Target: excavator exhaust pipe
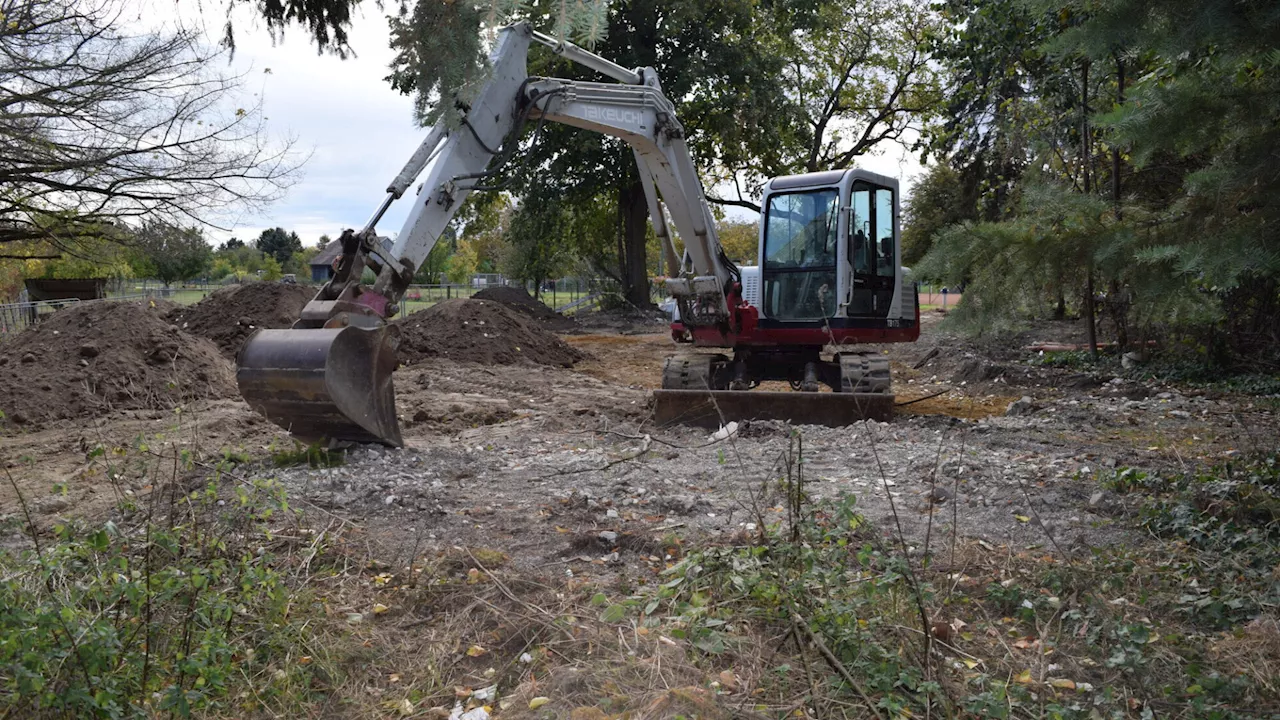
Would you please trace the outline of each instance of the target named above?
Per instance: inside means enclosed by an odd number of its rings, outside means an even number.
[[[383,324],[377,327],[266,329],[258,331],[243,347],[237,359],[237,381],[240,392],[252,408],[300,439],[311,442],[337,441],[374,442],[402,448],[403,442],[397,420],[392,376],[396,367],[400,328]]]

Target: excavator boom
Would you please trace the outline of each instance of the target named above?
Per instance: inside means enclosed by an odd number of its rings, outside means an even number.
[[[345,230],[336,271],[289,330],[262,330],[250,340],[239,354],[237,376],[241,392],[251,406],[303,439],[401,444],[392,383],[398,334],[386,321],[395,315],[412,278],[471,191],[495,190],[495,172],[518,152],[521,132],[528,122],[556,122],[622,139],[633,149],[654,229],[667,262],[667,286],[680,316],[672,328],[676,341],[734,349],[734,357],[694,353],[669,358],[655,402],[659,419],[775,417],[805,423],[843,424],[850,419],[885,416],[892,410],[887,362],[868,353],[842,351],[827,359],[824,348],[832,343],[913,341],[918,334],[918,313],[899,264],[896,181],[860,171],[837,171],[773,179],[766,188],[760,246],[761,268],[739,268],[725,255],[679,120],[653,68],[626,69],[574,45],[544,36],[523,22],[504,29],[492,54],[489,76],[457,128],[438,122],[387,188],[387,197],[361,231]],[[617,81],[604,83],[527,76],[526,59],[534,42]],[[392,203],[401,198],[425,170],[410,213],[394,242],[378,236],[375,226]],[[746,393],[761,381],[788,381],[802,393]],[[684,241],[683,258],[676,255],[671,229]],[[366,268],[377,276],[371,286],[361,283]],[[823,384],[835,392],[825,398],[814,394]]]
[[[240,392],[255,410],[307,441],[375,441],[398,447],[402,442],[396,417],[392,379],[398,335],[386,321],[395,315],[409,283],[471,191],[489,189],[490,166],[508,160],[517,149],[521,128],[529,121],[559,122],[619,137],[632,145],[671,272],[678,272],[674,250],[663,219],[663,198],[698,267],[708,269],[704,276],[692,278],[690,312],[716,322],[730,313],[724,290],[736,279],[736,269],[719,253],[712,219],[671,102],[664,96],[652,68],[629,70],[574,45],[550,38],[521,23],[504,29],[490,59],[491,71],[458,129],[438,122],[387,188],[387,198],[360,232],[347,230],[340,239],[344,247],[334,276],[307,305],[291,330],[260,330],[243,348],[236,362]],[[526,61],[529,46],[536,41],[554,52],[614,79],[618,83],[591,83],[527,76]],[[376,235],[376,225],[391,204],[401,198],[425,170],[427,174],[394,244]],[[360,283],[366,267],[377,275],[371,287]]]

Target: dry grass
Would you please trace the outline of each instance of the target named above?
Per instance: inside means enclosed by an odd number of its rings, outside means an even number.
[[[1259,616],[1233,633],[1229,633],[1210,645],[1210,655],[1215,661],[1235,673],[1250,676],[1273,697],[1280,697],[1280,617],[1274,614]]]

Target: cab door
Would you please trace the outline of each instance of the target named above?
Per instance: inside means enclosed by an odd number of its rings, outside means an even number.
[[[859,181],[852,185],[849,201],[850,215],[847,238],[846,256],[852,279],[847,310],[848,317],[886,318],[894,296],[896,276],[895,198],[893,189]]]

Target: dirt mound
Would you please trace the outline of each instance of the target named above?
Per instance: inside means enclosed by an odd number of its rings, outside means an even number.
[[[114,409],[167,409],[185,401],[235,396],[236,388],[232,369],[211,341],[177,330],[164,316],[172,308],[147,302],[95,302],[77,304],[60,311],[0,345],[0,411],[4,412],[3,424],[25,425],[70,418],[92,417]]]
[[[442,302],[397,321],[403,334],[399,355],[402,363],[411,364],[426,358],[438,357],[489,364],[511,364],[526,362],[554,366],[570,367],[586,355],[569,346],[530,317],[513,310],[504,304],[477,299],[454,299]]]
[[[556,312],[542,302],[529,295],[527,291],[520,287],[500,286],[481,290],[472,296],[475,299],[497,302],[535,319],[545,327],[554,331],[576,330],[577,324],[573,319]]]
[[[628,305],[623,306],[605,309],[576,312],[574,316],[579,328],[591,330],[603,330],[625,335],[665,332],[670,328],[670,314],[656,307],[638,308]]]
[[[234,358],[247,338],[258,328],[288,328],[297,320],[302,309],[315,293],[313,289],[297,285],[273,282],[255,282],[220,289],[194,305],[179,308],[168,315],[171,321],[187,332],[203,336],[213,341],[227,357]]]

